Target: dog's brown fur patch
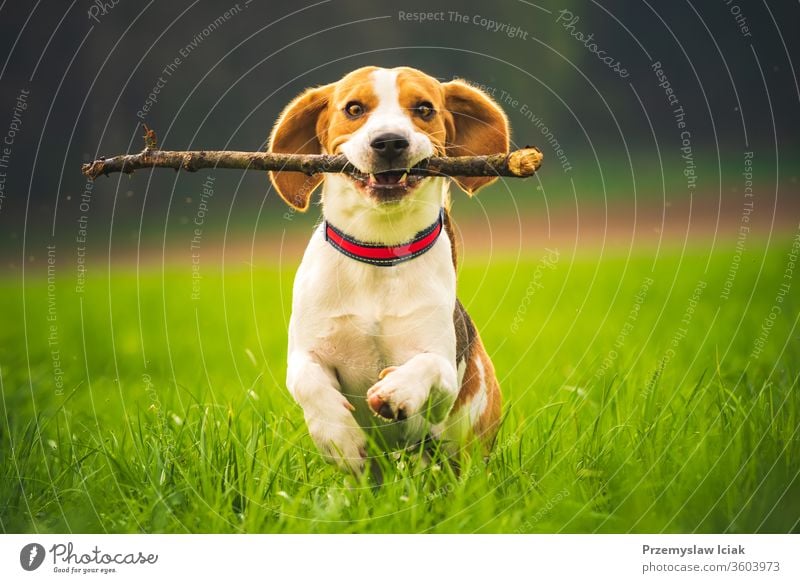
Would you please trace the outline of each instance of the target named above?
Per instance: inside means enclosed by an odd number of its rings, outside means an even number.
[[[458,396],[453,407],[454,413],[465,406],[469,406],[473,398],[478,397],[482,379],[485,386],[487,403],[483,413],[473,423],[472,429],[474,435],[482,440],[487,445],[491,444],[499,427],[502,403],[500,390],[493,365],[484,347],[474,324],[461,303],[457,299],[454,314],[454,323],[456,334],[456,363],[466,362],[466,367]],[[479,360],[483,369],[483,376],[478,366]]]

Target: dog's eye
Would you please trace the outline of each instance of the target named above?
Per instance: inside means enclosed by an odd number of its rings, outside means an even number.
[[[351,119],[355,119],[362,116],[364,113],[364,106],[360,103],[356,101],[348,102],[344,109],[345,114]]]
[[[424,120],[429,120],[435,114],[435,110],[433,106],[430,102],[425,101],[418,104],[414,109],[414,113]]]

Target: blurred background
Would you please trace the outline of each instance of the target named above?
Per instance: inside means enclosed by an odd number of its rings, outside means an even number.
[[[319,212],[288,216],[264,175],[223,170],[188,173],[165,170],[107,177],[91,185],[80,173],[80,164],[96,157],[140,150],[143,121],[156,131],[163,149],[261,149],[281,108],[305,87],[331,82],[357,67],[411,65],[443,80],[460,77],[482,86],[501,103],[511,119],[515,145],[539,145],[546,161],[535,180],[498,182],[473,202],[456,195],[455,211],[467,253],[499,248],[521,250],[542,241],[582,244],[737,238],[744,203],[755,201],[749,225],[764,231],[796,228],[800,112],[797,74],[799,6],[793,2],[761,3],[533,2],[292,2],[179,0],[174,2],[76,1],[70,4],[45,0],[1,4],[0,132],[7,143],[1,169],[0,244],[4,270],[19,271],[23,259],[40,266],[48,244],[59,244],[59,260],[75,265],[128,258],[187,261],[196,220],[201,218],[205,254],[226,253],[274,259],[289,251],[294,262]],[[202,207],[201,196],[209,177],[214,191]]]

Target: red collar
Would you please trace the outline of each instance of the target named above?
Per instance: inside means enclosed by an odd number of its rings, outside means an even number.
[[[362,242],[347,235],[325,220],[324,226],[326,240],[336,249],[345,255],[359,261],[378,266],[393,266],[397,264],[414,258],[425,253],[435,244],[442,231],[444,212],[442,208],[437,219],[432,225],[418,233],[410,241],[397,245],[388,246]]]

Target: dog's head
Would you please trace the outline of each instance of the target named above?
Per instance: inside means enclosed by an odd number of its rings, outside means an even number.
[[[432,179],[407,175],[404,170],[433,155],[446,156],[480,155],[507,152],[509,147],[509,132],[507,119],[500,107],[484,92],[460,80],[443,83],[415,69],[404,67],[392,69],[365,67],[348,74],[338,82],[307,90],[292,101],[281,114],[272,132],[269,143],[269,152],[305,154],[343,154],[361,174],[344,179],[359,193],[377,205],[400,201]],[[310,177],[299,173],[271,172],[270,177],[280,196],[291,206],[302,211],[308,208],[311,193],[323,180],[321,173]],[[488,177],[462,177],[454,180],[470,195],[495,179]]]

